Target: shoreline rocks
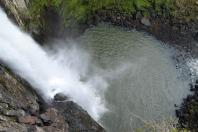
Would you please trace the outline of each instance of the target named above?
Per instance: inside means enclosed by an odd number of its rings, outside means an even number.
[[[178,128],[190,130],[194,132],[198,131],[198,122],[197,124],[198,118],[198,79],[195,84],[196,85],[191,85],[191,91],[192,93],[185,98],[184,99],[181,105],[177,110],[176,108],[176,115],[179,119],[178,124]]]
[[[198,24],[197,22],[188,22],[188,23],[175,19],[170,16],[166,16],[162,17],[163,16],[148,17],[144,17],[139,14],[141,13],[137,13],[133,16],[122,14],[118,12],[109,10],[103,10],[105,11],[98,12],[94,15],[99,17],[100,19],[96,22],[91,22],[94,23],[107,22],[113,25],[118,26],[124,27],[130,30],[133,29],[140,31],[143,31],[152,35],[157,39],[175,48],[185,52],[188,54],[190,54],[194,57],[198,57],[198,45],[196,45],[195,41],[197,40]],[[119,19],[117,19],[117,16],[119,16]]]

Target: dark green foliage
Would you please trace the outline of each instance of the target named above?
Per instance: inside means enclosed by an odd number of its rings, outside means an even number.
[[[43,12],[46,7],[51,7],[55,9],[63,16],[65,20],[65,24],[69,23],[71,19],[80,22],[86,21],[89,18],[90,14],[94,14],[97,11],[108,10],[108,9],[117,11],[123,14],[129,15],[133,15],[137,12],[141,12],[143,16],[151,16],[154,14],[158,16],[165,16],[170,15],[177,19],[182,19],[180,20],[188,22],[191,21],[197,21],[198,19],[198,1],[196,0],[32,0],[30,12],[32,17],[34,18],[34,23],[39,24],[43,23],[41,17]]]
[[[59,13],[64,16],[66,24],[72,18],[76,20],[77,21],[84,21],[88,18],[89,14],[94,12],[97,11],[108,9],[117,10],[121,12],[119,13],[129,14],[133,14],[138,11],[142,11],[141,12],[146,15],[149,15],[148,10],[149,9],[154,9],[155,11],[160,13],[162,8],[163,7],[167,9],[171,8],[172,0],[33,0],[31,4],[31,13],[35,20],[38,20],[43,11],[45,7],[52,7],[56,9],[58,9]]]

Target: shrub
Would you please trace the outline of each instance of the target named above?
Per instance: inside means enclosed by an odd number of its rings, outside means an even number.
[[[157,12],[159,12],[163,9],[169,9],[172,2],[172,0],[33,0],[31,3],[31,13],[34,19],[38,22],[45,7],[52,7],[58,10],[59,13],[63,16],[64,16],[66,24],[69,20],[74,19],[79,22],[86,21],[89,16],[93,12],[102,10],[106,9],[110,9],[119,10],[121,14],[122,13],[127,14],[132,14],[138,11],[140,11],[148,15],[147,12],[148,9],[153,9]]]

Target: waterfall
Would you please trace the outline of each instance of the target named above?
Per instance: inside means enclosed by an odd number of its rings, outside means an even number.
[[[107,87],[107,83],[103,78],[98,75],[94,75],[82,81],[82,77],[85,76],[89,69],[91,63],[89,54],[82,50],[74,46],[66,46],[66,44],[62,44],[63,46],[56,49],[56,52],[51,52],[45,49],[39,45],[26,33],[22,31],[10,21],[4,12],[0,9],[0,60],[11,68],[14,72],[26,80],[41,94],[46,101],[51,100],[55,94],[59,93],[63,93],[69,97],[73,101],[77,103],[85,109],[91,116],[97,120],[104,111],[105,113],[106,109],[104,103],[99,93]]]

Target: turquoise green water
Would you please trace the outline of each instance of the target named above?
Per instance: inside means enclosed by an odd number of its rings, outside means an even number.
[[[187,86],[188,82],[180,79],[180,75],[175,66],[172,59],[168,48],[165,48],[160,42],[149,36],[143,33],[135,31],[127,31],[123,29],[106,25],[101,25],[88,30],[87,30],[81,39],[83,41],[82,46],[92,54],[94,63],[103,69],[101,73],[109,83],[109,86],[105,93],[106,106],[110,110],[101,117],[101,124],[110,132],[131,132],[137,128],[142,127],[145,121],[157,120],[172,117],[174,118],[174,104],[179,104],[187,92]]]

